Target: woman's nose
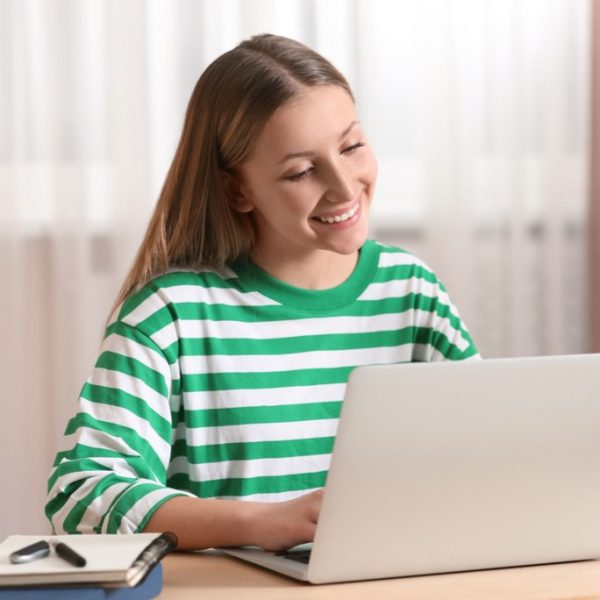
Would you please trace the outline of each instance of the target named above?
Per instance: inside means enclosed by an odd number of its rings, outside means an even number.
[[[333,202],[349,202],[355,199],[356,193],[351,175],[340,165],[331,164],[329,171],[329,176],[327,198]]]

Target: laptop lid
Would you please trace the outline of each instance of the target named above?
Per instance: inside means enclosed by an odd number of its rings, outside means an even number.
[[[569,356],[358,367],[350,375],[311,558],[306,572],[294,576],[318,583],[345,581],[589,559],[600,555],[600,355]]]

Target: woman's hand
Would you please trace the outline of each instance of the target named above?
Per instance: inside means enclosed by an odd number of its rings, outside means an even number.
[[[275,551],[284,550],[299,544],[313,541],[322,501],[323,490],[318,490],[293,500],[275,503],[255,503],[250,515],[251,521],[248,525],[253,543],[260,546],[266,550]]]

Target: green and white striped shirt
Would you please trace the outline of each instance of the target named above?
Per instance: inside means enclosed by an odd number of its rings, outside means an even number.
[[[156,508],[175,495],[282,502],[324,486],[347,380],[351,368],[366,364],[468,359],[479,355],[440,281],[423,262],[404,251],[369,241],[362,247],[358,263],[350,278],[336,288],[316,291],[296,288],[280,282],[247,261],[240,261],[224,272],[204,271],[174,271],[155,278],[125,302],[116,320],[108,326],[96,366],[82,390],[77,413],[69,423],[49,480],[46,512],[56,532],[134,532],[142,530]]]

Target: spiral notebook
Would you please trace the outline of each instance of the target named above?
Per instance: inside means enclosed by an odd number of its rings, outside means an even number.
[[[26,586],[43,586],[67,584],[94,584],[109,587],[133,587],[140,583],[156,564],[168,553],[175,548],[177,541],[174,535],[169,533],[141,533],[128,535],[117,534],[64,535],[52,536],[14,535],[7,538],[0,544],[0,588]],[[84,567],[76,567],[53,553],[46,557],[21,564],[11,564],[9,557],[13,552],[41,540],[48,540],[65,543],[87,561]]]

